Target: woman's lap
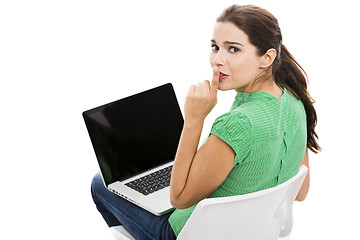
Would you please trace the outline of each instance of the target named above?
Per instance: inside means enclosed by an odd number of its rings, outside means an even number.
[[[97,208],[102,215],[109,227],[118,225],[122,225],[137,239],[176,239],[172,229],[168,221],[169,216],[171,213],[161,216],[156,216],[149,212],[116,195],[105,188],[100,174],[99,173],[94,176],[91,187],[92,196]]]

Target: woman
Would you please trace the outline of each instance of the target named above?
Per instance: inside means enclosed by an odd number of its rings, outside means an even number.
[[[109,226],[123,224],[138,239],[175,239],[178,235],[198,202],[205,198],[231,196],[253,192],[276,186],[294,176],[302,164],[309,166],[307,148],[316,153],[321,150],[316,141],[317,136],[315,132],[316,114],[312,99],[308,93],[305,73],[282,43],[282,36],[276,18],[266,10],[253,6],[241,6],[233,5],[223,11],[217,20],[211,41],[210,63],[213,69],[213,82],[206,81],[190,87],[185,102],[185,121],[173,167],[170,188],[172,205],[177,209],[172,213],[161,217],[154,216],[109,192],[104,187],[98,174],[94,179],[92,186],[93,199]],[[205,143],[198,150],[198,145],[205,118],[217,103],[217,89],[224,91],[233,89],[238,93],[230,111],[217,118]],[[301,201],[305,199],[309,188],[309,172],[297,196],[297,200]]]

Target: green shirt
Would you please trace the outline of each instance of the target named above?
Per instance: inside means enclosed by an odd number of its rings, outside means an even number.
[[[236,154],[234,162],[234,166],[225,180],[208,198],[219,197],[232,196],[249,193],[273,187],[284,182],[294,176],[299,170],[301,161],[305,153],[307,140],[306,113],[302,102],[293,96],[287,89],[283,89],[283,94],[279,99],[272,95],[261,91],[256,91],[250,94],[246,93],[238,92],[230,111],[222,115],[215,120],[210,133],[216,135],[232,147]],[[193,211],[196,205],[183,210],[177,209],[169,217],[169,222],[176,236],[178,235]]]

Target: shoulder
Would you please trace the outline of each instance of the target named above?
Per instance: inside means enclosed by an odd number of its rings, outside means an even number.
[[[297,99],[289,90],[287,95],[286,102],[286,106],[285,110],[287,111],[287,119],[286,119],[289,123],[291,122],[295,125],[307,124],[306,123],[306,113],[305,108],[301,100]]]
[[[235,109],[222,115],[217,118],[216,119],[213,124],[212,129],[214,131],[223,132],[225,131],[231,133],[236,133],[234,132],[240,133],[240,132],[249,134],[252,132],[253,126],[251,121],[247,114],[246,114],[240,109]]]
[[[289,91],[288,90],[287,99],[287,103],[290,108],[294,111],[298,112],[299,115],[303,115],[306,114],[304,105],[303,105],[302,101],[298,99]]]
[[[233,110],[218,117],[215,121],[213,125],[210,133],[216,136],[221,139],[226,143],[233,149],[236,154],[234,165],[243,160],[249,151],[251,147],[252,140],[253,134],[253,125],[247,115],[239,111]]]

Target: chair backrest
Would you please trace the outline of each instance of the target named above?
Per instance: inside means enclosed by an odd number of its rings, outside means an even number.
[[[199,202],[178,237],[179,240],[187,239],[188,240],[194,239],[199,240],[204,239],[208,240],[215,239],[225,239],[268,240],[277,239],[280,237],[284,237],[290,234],[292,227],[292,209],[293,203],[305,177],[307,172],[307,167],[302,165],[299,172],[293,177],[287,181],[275,187],[248,194],[229,197],[213,198],[208,198]]]

